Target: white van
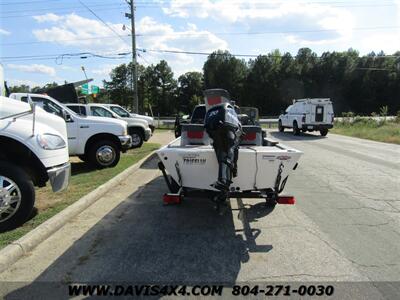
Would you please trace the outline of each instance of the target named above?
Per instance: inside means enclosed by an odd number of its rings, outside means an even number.
[[[321,136],[326,136],[329,129],[333,128],[334,114],[332,103],[329,98],[315,98],[309,99],[297,99],[293,101],[293,104],[288,107],[285,112],[279,116],[278,127],[280,132],[283,132],[285,128],[292,128],[295,135],[299,135],[300,131],[305,132],[320,131]]]
[[[0,231],[12,229],[26,221],[31,214],[35,200],[35,191],[34,186],[43,187],[49,180],[54,192],[62,191],[68,186],[70,175],[70,167],[67,143],[68,139],[66,125],[63,119],[47,113],[38,107],[0,96]]]
[[[12,93],[9,98],[21,101],[28,102],[28,95],[32,101],[47,112],[55,115],[64,119],[67,125],[69,152],[69,156],[78,156],[81,160],[86,161],[99,168],[113,167],[117,165],[120,159],[120,151],[124,152],[130,148],[132,143],[132,139],[128,134],[126,122],[122,120],[99,117],[84,117],[77,114],[56,100],[47,95],[20,93]]]

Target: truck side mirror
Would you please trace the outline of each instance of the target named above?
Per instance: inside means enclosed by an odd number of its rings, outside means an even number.
[[[63,115],[65,122],[69,123],[74,122],[72,116],[68,113],[65,111],[63,111]]]

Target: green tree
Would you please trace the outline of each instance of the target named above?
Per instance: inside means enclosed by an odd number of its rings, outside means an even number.
[[[195,105],[200,104],[203,99],[203,74],[199,72],[188,72],[178,77],[178,104],[179,110],[185,113],[191,113]]]
[[[219,50],[209,55],[203,67],[205,88],[207,89],[212,88],[222,88],[228,90],[232,98],[236,100],[240,104],[243,98],[244,90],[248,69],[246,62],[244,60],[238,59],[226,51]]]

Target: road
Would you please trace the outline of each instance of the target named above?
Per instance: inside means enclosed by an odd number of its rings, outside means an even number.
[[[369,141],[331,134],[326,137],[310,134],[298,136],[270,131],[269,136],[304,152],[298,168],[289,179],[285,192],[296,196],[296,206],[277,205],[274,209],[267,209],[261,200],[231,199],[231,208],[223,215],[217,214],[210,202],[205,199],[188,199],[180,206],[162,206],[161,199],[166,187],[153,159],[142,165],[135,178],[128,178],[40,245],[32,252],[0,275],[0,281],[15,281],[15,287],[6,289],[10,297],[32,292],[31,282],[137,282],[184,282],[188,283],[217,282],[233,283],[238,282],[295,281],[301,282],[320,281],[400,281],[400,146]],[[397,288],[400,284],[380,285],[374,284],[368,292],[365,286],[351,287],[356,295],[362,292],[374,299],[382,298],[382,294],[399,292]],[[170,133],[163,132],[163,141],[169,140],[164,136]]]

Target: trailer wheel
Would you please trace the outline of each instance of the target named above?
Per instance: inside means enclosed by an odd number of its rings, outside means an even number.
[[[172,191],[170,192],[174,193],[178,193],[179,189],[180,189],[180,185],[171,177],[173,176],[170,176],[170,180],[171,186]]]
[[[274,199],[270,198],[266,198],[265,200],[266,200],[265,206],[269,208],[271,208],[275,207],[277,203]]]
[[[320,135],[322,136],[326,136],[328,133],[328,129],[325,128],[320,130]]]
[[[293,124],[293,133],[294,135],[298,135],[300,134],[300,130],[298,126],[297,121],[294,121]]]
[[[282,123],[280,119],[278,123],[278,128],[279,132],[284,132],[284,126],[283,128]]]
[[[35,190],[31,178],[26,173],[26,172],[16,165],[5,162],[0,162],[0,232],[3,232],[7,230],[13,229],[22,224],[28,219],[32,212],[35,200]]]

